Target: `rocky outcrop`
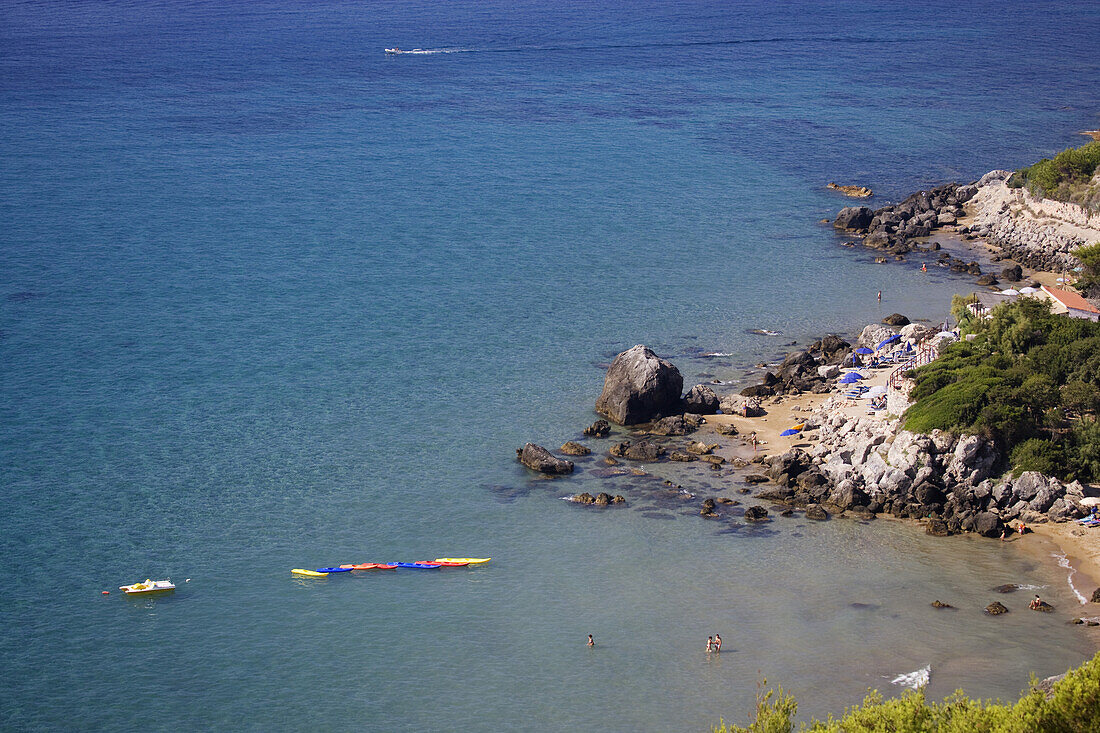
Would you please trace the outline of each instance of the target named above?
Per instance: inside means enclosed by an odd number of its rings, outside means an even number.
[[[768,512],[764,507],[757,505],[752,505],[754,506],[747,507],[744,514],[746,521],[754,522],[765,521],[768,517]]]
[[[851,348],[851,343],[834,334],[830,334],[825,336],[820,340],[813,343],[808,349],[809,353],[817,357],[819,361],[824,361],[826,365],[840,362]]]
[[[583,434],[590,437],[605,437],[610,434],[610,424],[605,420],[597,420],[590,426],[583,430]]]
[[[516,451],[518,460],[528,468],[543,473],[555,475],[566,474],[573,472],[574,468],[573,462],[556,457],[544,448],[532,443],[526,443],[524,447]]]
[[[1008,609],[1004,605],[997,601],[995,601],[987,606],[984,610],[988,615],[1000,615],[1008,612]]]
[[[625,441],[613,446],[610,450],[611,456],[644,462],[657,462],[665,455],[665,448],[645,440],[636,442]]]
[[[586,446],[580,444],[573,441],[568,441],[560,447],[560,452],[566,455],[579,456],[586,456],[592,453],[591,449]]]
[[[797,506],[826,505],[838,511],[858,511],[862,516],[885,512],[898,517],[924,520],[927,533],[941,537],[965,531],[997,538],[1012,522],[1064,521],[1084,515],[1084,488],[1078,483],[1067,484],[1031,471],[1018,477],[1000,476],[1004,462],[993,444],[980,436],[951,434],[935,431],[927,436],[900,430],[900,423],[872,417],[849,418],[842,413],[819,410],[807,418],[807,426],[818,428],[819,441],[809,452],[796,449],[767,458],[765,474],[774,483],[756,496]]]
[[[868,187],[856,185],[838,184],[834,182],[829,182],[826,187],[831,190],[835,190],[840,192],[847,196],[857,198],[866,198],[873,195],[872,190]]]
[[[585,493],[573,495],[567,498],[569,501],[580,504],[596,506],[607,506],[617,504],[625,504],[625,498],[621,495],[612,496],[602,492],[594,496],[586,492]]]
[[[903,327],[910,324],[909,318],[899,313],[894,313],[883,318],[883,323],[890,326],[899,327]]]
[[[911,251],[928,251],[930,248],[913,241],[927,236],[935,229],[956,224],[959,217],[966,213],[962,205],[976,194],[977,186],[951,183],[930,190],[917,192],[898,204],[886,206],[872,211],[864,207],[848,207],[840,211],[834,221],[836,228],[863,234],[863,245],[901,256]]]
[[[860,231],[865,229],[870,223],[873,217],[872,211],[867,207],[861,206],[859,207],[846,207],[840,210],[835,218],[833,223],[836,228],[849,231]]]
[[[660,417],[680,411],[683,379],[678,369],[668,361],[661,359],[651,350],[643,345],[637,345],[617,355],[608,370],[602,392],[596,403],[596,412],[619,424],[630,425],[648,422]]]

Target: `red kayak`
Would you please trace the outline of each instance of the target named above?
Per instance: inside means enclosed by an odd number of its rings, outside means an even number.
[[[396,565],[392,565],[373,563],[364,563],[360,564],[345,564],[338,566],[342,569],[359,570],[365,570],[378,569],[389,570],[396,569]]]
[[[426,561],[419,561],[419,564],[428,564],[437,565],[445,567],[464,567],[469,565],[469,562],[448,562]]]

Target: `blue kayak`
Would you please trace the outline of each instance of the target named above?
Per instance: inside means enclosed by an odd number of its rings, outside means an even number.
[[[387,564],[394,565],[399,568],[420,569],[438,569],[443,566],[438,564],[426,563],[391,562]]]
[[[315,572],[332,573],[350,572],[352,568],[320,568]]]

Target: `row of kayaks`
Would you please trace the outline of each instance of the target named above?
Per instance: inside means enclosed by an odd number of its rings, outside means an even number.
[[[481,564],[489,562],[491,558],[438,558],[432,561],[347,564],[343,564],[336,567],[320,568],[314,570],[295,568],[291,570],[292,574],[308,577],[325,577],[332,573],[372,570],[395,570],[399,568],[421,570],[436,570],[446,567],[463,567]]]

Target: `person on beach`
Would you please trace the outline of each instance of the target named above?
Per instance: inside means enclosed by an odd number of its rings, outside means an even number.
[[[587,646],[590,647],[594,647],[594,641],[593,636],[589,633],[587,640]]]
[[[1023,522],[1021,521],[1018,526],[1018,532],[1021,536],[1025,534],[1026,530],[1026,528]]]
[[[712,637],[708,636],[706,647],[706,652],[710,654],[713,650],[713,641]]]
[[[722,641],[720,635],[716,634],[714,635],[715,641],[714,650],[716,653],[721,651]]]
[[[750,436],[754,452],[754,456],[758,450],[758,446],[757,435],[755,431]]]
[[[1000,537],[1000,541],[1004,542],[1005,540],[1006,542],[1006,536],[1007,528],[1003,528]]]

